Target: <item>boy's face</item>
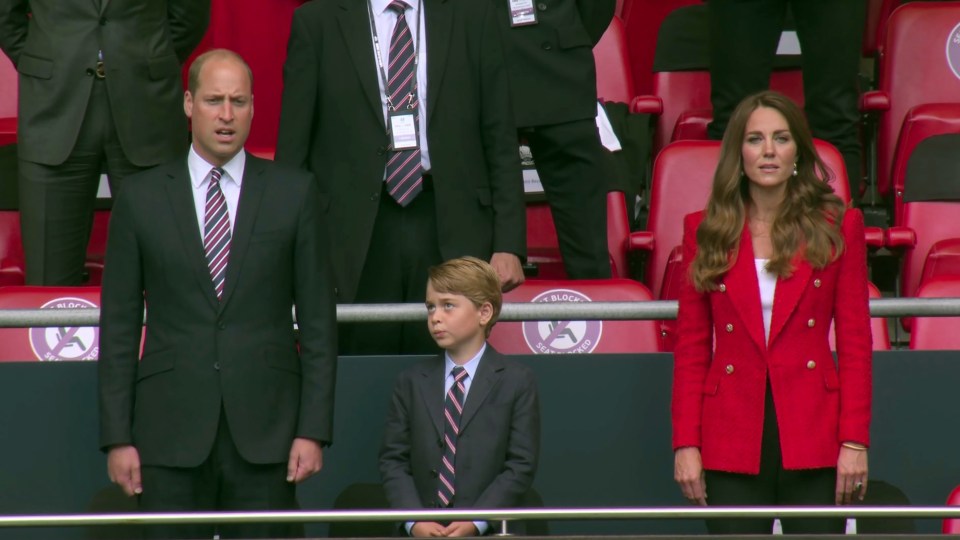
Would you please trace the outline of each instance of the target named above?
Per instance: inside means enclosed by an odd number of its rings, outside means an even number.
[[[492,316],[492,307],[488,302],[479,307],[463,295],[437,292],[428,281],[426,300],[426,305],[428,312],[428,328],[433,338],[440,347],[446,350],[454,361],[467,362],[479,351],[485,340],[485,329]]]

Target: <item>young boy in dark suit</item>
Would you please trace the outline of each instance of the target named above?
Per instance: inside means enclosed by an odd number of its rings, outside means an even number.
[[[445,353],[415,365],[399,374],[391,401],[380,456],[380,470],[390,507],[402,509],[464,507],[489,508],[516,506],[532,484],[539,453],[540,422],[537,386],[532,370],[499,354],[486,341],[503,305],[499,279],[490,264],[472,257],[450,260],[430,269],[426,298],[429,332]],[[445,523],[407,522],[404,529],[412,536],[474,536],[486,533],[488,523],[464,521]]]

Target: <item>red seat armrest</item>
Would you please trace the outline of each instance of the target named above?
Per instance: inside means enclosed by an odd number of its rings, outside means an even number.
[[[649,231],[637,231],[631,233],[628,240],[628,250],[632,252],[642,250],[648,251],[648,252],[653,250],[655,243],[655,239],[653,233]]]
[[[916,232],[912,229],[908,227],[898,226],[887,228],[885,245],[889,248],[909,248],[916,245]]]
[[[869,226],[864,228],[865,236],[865,242],[868,247],[878,249],[885,245],[885,237],[884,230],[880,227]]]
[[[660,97],[651,95],[641,95],[633,98],[631,105],[631,113],[643,113],[657,115],[661,115],[663,112],[663,102]]]
[[[875,112],[886,111],[890,109],[890,96],[886,92],[878,90],[874,90],[863,93],[860,99],[860,108],[861,112]]]

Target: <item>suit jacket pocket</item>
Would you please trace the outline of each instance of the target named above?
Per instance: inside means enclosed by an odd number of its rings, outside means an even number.
[[[702,390],[704,394],[713,396],[717,394],[721,376],[720,372],[712,368],[708,373],[703,385],[703,389]]]
[[[582,25],[557,27],[557,43],[559,48],[564,49],[579,47],[592,47],[593,44],[589,35]]]
[[[823,376],[825,388],[830,391],[834,391],[839,389],[839,381],[836,367],[832,358],[825,359],[821,359],[818,363],[818,367]]]
[[[17,65],[17,69],[20,74],[41,79],[51,79],[53,70],[53,63],[51,60],[25,54],[21,54]]]
[[[147,63],[150,79],[154,80],[158,80],[178,75],[180,70],[180,63],[175,55],[172,54],[148,59]]]
[[[138,365],[137,376],[137,382],[157,374],[172,370],[174,369],[177,355],[175,350],[169,349],[161,352],[148,355],[143,357]]]
[[[301,373],[299,355],[292,349],[276,346],[271,346],[264,349],[265,358],[267,365],[273,368],[289,372],[298,375]]]

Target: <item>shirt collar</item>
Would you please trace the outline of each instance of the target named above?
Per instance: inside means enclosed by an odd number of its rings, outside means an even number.
[[[195,189],[199,188],[205,181],[214,165],[209,163],[196,152],[195,148],[191,144],[188,156],[188,167],[191,174],[191,181]],[[238,187],[241,185],[246,159],[245,151],[241,150],[229,161],[221,167],[225,172],[225,176],[228,180],[232,180]]]
[[[371,1],[373,13],[377,16],[383,15],[388,13],[388,7],[394,0],[369,0]],[[404,0],[409,6],[406,12],[407,16],[413,15],[417,14],[420,0]]]
[[[467,371],[468,377],[473,380],[481,359],[486,349],[486,344],[485,342],[478,352],[472,359],[461,366]],[[458,364],[455,364],[447,352],[444,353],[445,363],[445,376],[449,376],[452,370]]]

